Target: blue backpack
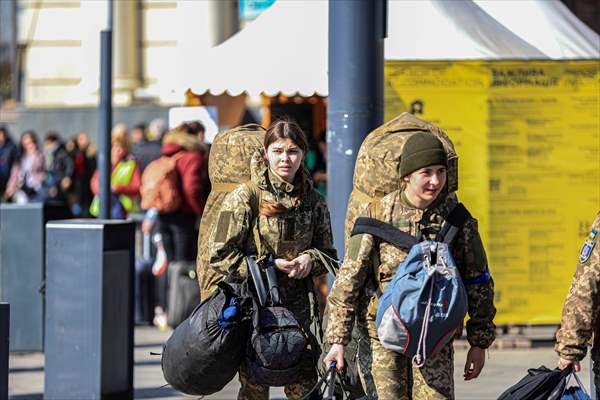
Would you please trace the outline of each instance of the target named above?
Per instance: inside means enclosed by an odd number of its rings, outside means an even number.
[[[411,358],[415,366],[421,367],[427,359],[444,347],[461,327],[467,311],[467,294],[451,252],[451,245],[459,230],[471,215],[462,204],[458,204],[447,217],[441,231],[435,241],[421,241],[409,234],[401,231],[389,224],[370,218],[358,218],[351,234],[369,233],[401,248],[410,249],[409,254],[399,266],[393,279],[388,285],[379,299],[376,320],[376,325],[379,339],[383,347]]]

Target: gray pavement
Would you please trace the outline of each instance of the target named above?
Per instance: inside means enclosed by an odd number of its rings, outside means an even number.
[[[476,381],[466,382],[462,380],[462,373],[467,347],[463,341],[456,342],[455,364],[456,398],[460,400],[479,400],[496,399],[501,392],[524,376],[527,368],[543,365],[554,368],[557,358],[549,341],[539,341],[532,346],[524,345],[523,339],[511,341],[509,336],[498,341],[508,348],[490,350],[481,376]],[[160,356],[151,355],[150,352],[160,352],[163,344],[169,336],[170,332],[164,332],[152,327],[137,327],[135,334],[136,345],[135,352],[134,386],[136,399],[194,399],[196,396],[186,396],[165,385],[160,365]],[[42,399],[44,386],[44,356],[40,353],[19,354],[15,353],[10,355],[9,399]],[[235,399],[239,385],[236,378],[219,393],[203,398],[212,400],[221,399]],[[583,371],[580,376],[587,388],[589,378],[588,359],[582,363]],[[271,399],[285,399],[282,388],[272,388]]]

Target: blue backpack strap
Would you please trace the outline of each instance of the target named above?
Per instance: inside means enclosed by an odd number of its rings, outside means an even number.
[[[358,217],[352,230],[351,237],[360,234],[370,234],[379,238],[397,247],[408,250],[420,241],[411,234],[402,231],[390,224],[373,218],[365,217]]]

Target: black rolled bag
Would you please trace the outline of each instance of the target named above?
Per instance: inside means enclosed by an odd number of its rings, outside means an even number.
[[[189,395],[208,395],[218,392],[234,378],[244,360],[252,321],[253,300],[248,292],[247,285],[221,282],[211,296],[196,307],[188,318],[176,328],[164,346],[161,364],[165,380],[175,389]]]

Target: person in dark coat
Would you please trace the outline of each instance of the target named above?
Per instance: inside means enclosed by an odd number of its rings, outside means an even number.
[[[10,172],[13,164],[17,157],[18,150],[11,137],[7,127],[2,125],[0,128],[0,199],[4,194],[5,188],[10,176]]]
[[[67,205],[66,198],[67,191],[71,189],[74,170],[74,166],[73,161],[69,155],[56,132],[51,131],[46,134],[44,141],[44,162],[46,173],[46,177],[44,185],[46,194],[46,200],[62,205]]]

